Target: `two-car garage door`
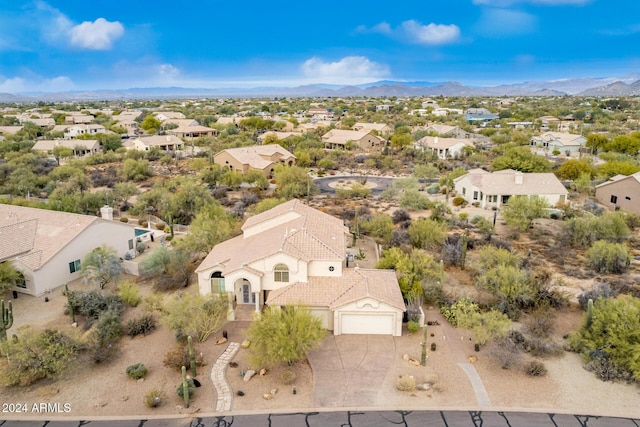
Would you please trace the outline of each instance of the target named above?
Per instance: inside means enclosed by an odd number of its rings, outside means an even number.
[[[386,314],[378,313],[367,314],[363,313],[340,313],[340,318],[341,334],[375,334],[392,335],[394,334],[395,316],[393,313]]]

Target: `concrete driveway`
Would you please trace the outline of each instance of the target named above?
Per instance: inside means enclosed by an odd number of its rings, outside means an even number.
[[[395,352],[395,342],[393,337],[382,335],[345,335],[337,336],[329,335],[318,349],[309,352],[308,357],[314,375],[314,407],[366,407],[375,406],[384,380],[389,369],[394,362]]]

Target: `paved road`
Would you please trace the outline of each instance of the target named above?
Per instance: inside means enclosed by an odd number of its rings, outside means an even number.
[[[374,183],[377,185],[372,188],[372,195],[376,196],[383,192],[387,188],[389,187],[394,180],[394,178],[390,178],[369,176],[365,177],[358,175],[354,176],[336,176],[317,178],[314,181],[319,188],[321,193],[330,194],[335,194],[335,189],[330,186],[330,183],[342,180],[344,181],[351,180],[355,180],[360,181],[365,178],[367,179],[367,183]]]
[[[88,421],[0,421],[0,427],[79,427],[83,426],[98,427],[279,427],[295,427],[299,426],[322,427],[370,427],[403,426],[458,427],[639,427],[640,419],[620,418],[541,413],[533,413],[470,411],[340,411],[338,412],[301,412],[285,414],[230,415],[222,416],[209,415],[191,419],[116,420]]]

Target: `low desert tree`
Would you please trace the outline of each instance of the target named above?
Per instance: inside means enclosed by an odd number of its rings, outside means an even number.
[[[591,216],[572,218],[567,221],[564,229],[564,233],[566,238],[573,247],[587,247],[599,240],[605,240],[609,242],[619,242],[629,235],[630,232],[623,215],[618,212],[611,212],[598,216]]]
[[[93,327],[87,343],[87,348],[94,362],[98,363],[106,361],[116,354],[118,342],[122,333],[121,314],[118,310],[109,310],[102,313]]]
[[[551,170],[551,163],[544,157],[532,153],[528,147],[513,147],[507,149],[503,155],[495,158],[492,163],[493,170],[500,170],[511,169],[527,173],[538,172],[547,172]]]
[[[614,273],[619,274],[627,270],[630,266],[631,258],[629,251],[625,245],[617,243],[610,243],[603,240],[598,240],[586,252],[587,262],[590,268],[599,273]]]
[[[4,295],[6,291],[17,284],[22,278],[22,273],[15,268],[14,264],[8,261],[0,263],[0,295]]]
[[[188,251],[180,246],[174,249],[169,249],[164,246],[160,246],[153,251],[140,263],[145,277],[155,279],[155,287],[159,290],[169,290],[182,288],[187,286],[189,278],[194,270]]]
[[[40,380],[59,376],[63,371],[71,366],[76,358],[81,343],[75,338],[53,329],[46,329],[40,333],[29,329],[16,340],[9,340],[6,344],[7,351],[10,356],[4,363],[0,364],[0,381],[4,386],[20,385],[24,386],[32,384]]]
[[[535,300],[536,292],[529,279],[526,270],[511,266],[499,265],[486,271],[477,278],[477,282],[478,286],[491,292],[498,300],[498,307],[500,311],[507,314],[511,318],[515,320],[519,317],[520,309],[530,306]]]
[[[506,223],[510,226],[521,232],[527,230],[534,219],[545,217],[547,214],[548,203],[543,197],[535,196],[512,196],[509,200],[507,204],[502,207],[502,214]]]
[[[443,315],[452,326],[468,329],[473,331],[476,342],[480,345],[485,345],[489,340],[500,337],[504,337],[508,332],[511,322],[506,315],[495,310],[490,310],[486,312],[481,312],[480,307],[469,298],[463,298],[450,305],[445,305],[440,309]]]
[[[298,166],[292,166],[278,165],[275,169],[274,174],[277,187],[277,194],[281,197],[287,198],[287,200],[299,197],[303,197],[316,194],[319,190],[305,169]]]
[[[101,289],[111,282],[118,279],[123,270],[122,263],[115,249],[106,245],[102,245],[88,253],[82,261],[81,266],[83,281],[88,284],[95,284]]]
[[[399,285],[404,298],[410,300],[422,297],[425,289],[438,283],[442,284],[443,278],[443,270],[442,265],[434,260],[432,256],[425,251],[420,249],[415,249],[409,254],[396,247],[384,251],[384,255],[376,267],[382,269],[392,269],[396,271],[399,277]]]
[[[627,295],[622,295],[614,299],[599,299],[594,302],[591,317],[586,314],[581,328],[569,336],[568,343],[571,349],[581,354],[586,362],[592,362],[598,360],[602,363],[612,364],[619,373],[630,372],[636,381],[640,381],[640,320],[640,299]]]
[[[516,253],[503,248],[499,248],[489,245],[485,245],[479,249],[477,262],[480,270],[484,271],[501,265],[506,266],[520,267],[522,264],[522,259],[520,255]]]
[[[391,239],[394,227],[393,221],[389,215],[381,213],[373,216],[369,219],[360,221],[359,228],[366,234],[377,239],[380,243],[388,244]]]
[[[302,360],[306,357],[308,351],[318,346],[326,334],[320,318],[312,314],[307,308],[299,306],[291,306],[283,308],[269,307],[260,318],[252,323],[248,331],[248,335],[252,345],[251,360],[254,366],[258,367],[267,366],[273,366],[285,363],[291,365],[297,361]]]
[[[164,303],[163,318],[164,323],[173,331],[179,340],[185,339],[190,335],[199,342],[203,342],[207,340],[209,336],[215,333],[223,326],[227,319],[228,309],[228,301],[226,297],[220,298],[214,295],[204,296],[197,294],[179,294]]]
[[[593,166],[585,160],[581,159],[569,159],[556,169],[555,174],[561,179],[571,180],[575,180],[582,174],[587,172],[591,176],[594,172]]]
[[[441,247],[443,245],[446,235],[447,228],[446,224],[430,219],[417,219],[419,220],[412,221],[408,229],[408,231],[413,247],[417,248],[426,249],[428,248],[433,249]]]
[[[142,181],[149,177],[153,175],[153,173],[149,161],[142,159],[133,159],[129,158],[124,161],[122,168],[120,172],[121,177],[125,180],[132,181]]]
[[[403,193],[400,199],[400,206],[409,210],[417,211],[421,210],[425,210],[429,208],[433,203],[425,196],[421,194],[416,190],[408,190]]]
[[[280,204],[285,203],[287,199],[281,198],[270,197],[272,198],[266,198],[257,203],[251,210],[256,214],[269,210]]]
[[[144,130],[149,134],[153,134],[158,133],[158,129],[161,127],[162,123],[161,121],[152,116],[146,116],[143,120],[140,126],[143,130]]]
[[[217,244],[227,239],[232,236],[235,226],[236,221],[218,202],[213,203],[209,203],[198,212],[190,225],[190,233],[178,242],[178,246],[193,252],[208,252]]]

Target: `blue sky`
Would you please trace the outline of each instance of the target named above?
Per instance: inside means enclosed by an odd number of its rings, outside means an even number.
[[[224,87],[294,86],[313,83],[355,84],[386,79],[413,81],[457,81],[471,86],[578,77],[608,77],[640,72],[640,0],[445,0],[397,1],[290,2],[281,0],[237,2],[213,0],[127,2],[95,0],[86,3],[75,0],[22,1],[0,0],[0,92],[15,93],[41,91],[120,89],[157,86]]]

